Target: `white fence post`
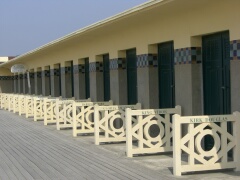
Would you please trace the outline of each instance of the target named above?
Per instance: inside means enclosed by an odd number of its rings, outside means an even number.
[[[181,141],[180,142],[181,136],[181,129],[182,131],[179,120],[180,115],[176,114],[173,117],[173,171],[175,176],[181,176],[181,151],[180,147]]]
[[[99,139],[99,132],[100,134],[99,127],[99,120],[100,122],[99,113],[99,109],[98,111],[99,106],[96,104],[94,107],[94,133],[95,141],[95,145],[99,145],[100,144]]]
[[[132,125],[131,114],[131,110],[132,109],[128,108],[126,110],[126,151],[127,157],[131,157],[133,156],[132,151],[132,128],[130,128]]]
[[[235,116],[236,120],[233,127],[233,136],[234,136],[236,140],[235,141],[236,145],[233,151],[234,155],[234,159],[236,163],[236,167],[235,171],[240,171],[240,113],[238,112],[234,112],[233,115]]]

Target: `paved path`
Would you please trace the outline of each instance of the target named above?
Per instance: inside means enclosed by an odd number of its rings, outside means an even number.
[[[0,110],[0,180],[31,179],[78,179],[135,179],[175,179],[172,173],[172,159],[171,155],[164,155],[146,156],[131,158],[126,158],[125,153],[125,144],[114,144],[97,146],[93,145],[93,136],[72,138],[71,130],[56,131],[55,126],[43,126],[43,122],[35,122],[31,119],[27,119],[7,111]],[[236,173],[231,171],[226,171],[208,174],[186,175],[176,179],[239,179],[240,179],[240,173]]]

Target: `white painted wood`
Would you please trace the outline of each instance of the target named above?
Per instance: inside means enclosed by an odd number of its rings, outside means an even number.
[[[72,128],[73,120],[73,102],[90,102],[91,100],[90,98],[86,99],[78,100],[74,100],[74,98],[69,98],[71,99],[64,98],[66,99],[61,99],[57,101],[56,107],[56,124],[57,130],[60,130],[66,128]]]
[[[26,118],[33,117],[34,117],[34,96],[27,96],[26,98],[25,96],[25,100],[26,114]]]
[[[113,105],[113,101],[111,100],[107,102],[74,102],[73,105],[73,135],[75,138],[78,134],[93,133],[94,133],[94,105],[98,104],[99,105],[104,106]]]
[[[181,175],[181,149],[175,147],[179,147],[180,145],[181,130],[182,130],[180,125],[180,121],[179,123],[178,118],[181,116],[177,114],[176,113],[173,117],[173,131],[172,129],[173,137],[173,174],[177,176]]]
[[[240,113],[238,111],[232,115],[225,115],[203,116],[190,116],[182,117],[178,115],[174,115],[173,126],[174,147],[173,150],[173,171],[175,176],[180,176],[184,172],[201,171],[233,168],[237,171],[239,171],[240,152],[239,141],[240,136],[239,132],[240,124]],[[214,144],[212,149],[206,152],[201,142],[206,135],[212,136],[214,140]],[[183,125],[188,125],[188,129],[187,133],[183,135],[181,131]],[[231,124],[233,128],[233,133],[227,131],[227,123]],[[228,157],[228,152],[233,149],[233,159]],[[181,152],[184,152],[187,157],[187,161],[182,159]]]
[[[9,94],[5,94],[4,105],[4,110],[8,110],[9,98]]]
[[[5,93],[2,93],[1,96],[1,109],[4,109],[5,104],[5,100],[6,96]]]
[[[44,104],[44,125],[46,125],[56,123],[57,119],[57,112],[58,110],[57,105],[57,101],[60,99],[56,98],[44,98],[43,102]]]
[[[125,110],[126,108],[137,109],[141,109],[141,105],[142,104],[138,103],[135,105],[123,105],[107,106],[103,106],[95,105],[94,108],[94,125],[95,131],[94,129],[95,144],[98,145],[101,143],[114,142],[122,142],[126,141],[126,124],[125,126],[126,121],[125,114]],[[123,124],[121,127],[115,127],[114,124],[118,122],[114,121],[118,121],[121,120]],[[132,117],[132,122],[136,123],[136,119]]]
[[[44,110],[43,112],[44,108],[44,97],[38,96],[40,97],[34,97],[34,121],[44,120]]]
[[[72,121],[73,117],[72,116],[73,108],[73,104],[74,100],[70,99],[66,99],[62,100],[58,100],[56,105],[57,105],[56,113],[57,117],[56,125],[58,131],[59,130],[62,128],[71,128],[72,126]]]
[[[240,121],[239,116],[240,118],[240,114],[239,112],[235,112],[233,113],[235,118],[236,118],[235,121],[233,128],[233,136],[235,137],[235,141],[236,145],[233,150],[234,156],[234,162],[236,162],[236,166],[235,171],[240,171],[240,139],[239,141],[240,137]]]
[[[21,95],[16,95],[14,99],[14,108],[13,112],[15,113],[19,113],[19,97],[23,96]]]
[[[9,105],[8,103],[9,108],[8,106],[8,111],[13,111],[14,107],[14,101],[13,103],[14,99],[14,96],[16,95],[12,94],[9,94]]]
[[[172,152],[172,145],[171,141],[172,135],[172,124],[170,120],[170,114],[181,114],[181,106],[176,106],[175,108],[167,109],[155,109],[133,110],[128,110],[126,113],[126,119],[127,139],[126,141],[127,145],[126,149],[127,157],[133,157],[133,155],[142,154],[156,153],[163,152]],[[150,132],[150,126],[154,126],[158,127],[160,131],[159,134],[152,138],[149,132]],[[136,123],[131,122],[134,116],[137,120]],[[137,141],[137,147],[135,144]]]

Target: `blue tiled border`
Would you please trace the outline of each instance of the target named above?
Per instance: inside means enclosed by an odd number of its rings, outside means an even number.
[[[230,59],[233,60],[240,60],[240,40],[232,40],[234,41],[230,41]]]

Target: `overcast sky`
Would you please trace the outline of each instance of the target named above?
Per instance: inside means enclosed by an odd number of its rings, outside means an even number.
[[[88,25],[116,14],[140,4],[145,2],[148,0],[0,0],[0,56],[10,56],[19,55],[25,53],[49,42],[65,35]]]

